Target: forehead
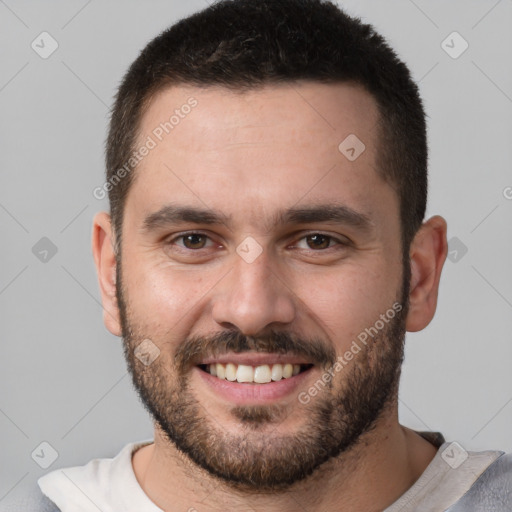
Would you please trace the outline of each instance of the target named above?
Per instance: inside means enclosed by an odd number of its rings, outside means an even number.
[[[335,143],[343,134],[358,133],[371,144],[378,115],[376,103],[373,97],[360,86],[347,83],[331,84],[304,81],[271,85],[243,91],[214,86],[200,88],[183,85],[164,89],[153,96],[141,122],[140,135],[152,134],[158,141],[170,134],[177,147],[190,150],[216,149],[226,144],[269,142],[283,146],[291,142],[300,143],[304,146],[317,146],[311,135],[324,137],[326,144]],[[203,138],[189,136],[192,131]],[[161,126],[170,121],[170,126]]]
[[[374,210],[374,195],[389,187],[377,174],[378,110],[374,98],[362,88],[351,84],[323,84],[311,82],[300,82],[266,86],[243,92],[217,87],[174,86],[161,91],[153,97],[141,121],[138,144],[152,146],[136,168],[136,178],[126,200],[140,217],[176,200],[214,208],[230,215],[244,210],[254,222],[267,212],[306,200],[310,203],[335,200],[350,207],[358,203],[368,215]]]

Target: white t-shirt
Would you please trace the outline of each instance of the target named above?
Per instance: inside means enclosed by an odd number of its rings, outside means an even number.
[[[43,493],[57,505],[62,512],[126,512],[164,512],[155,505],[144,492],[137,480],[132,465],[132,453],[141,447],[152,443],[153,439],[135,443],[128,443],[115,458],[94,459],[83,466],[72,467],[55,470],[38,479],[38,483]],[[444,511],[460,499],[487,467],[503,453],[499,451],[467,452],[468,456],[464,461],[460,456],[459,445],[445,442],[440,447],[434,458],[414,485],[395,502],[383,512],[435,512]]]

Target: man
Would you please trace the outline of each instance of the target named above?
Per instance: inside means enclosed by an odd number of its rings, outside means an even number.
[[[322,0],[230,0],[217,3],[175,25],[148,44],[122,81],[113,110],[107,146],[107,182],[111,212],[95,215],[92,243],[108,330],[124,340],[125,355],[136,389],[155,422],[154,440],[128,444],[114,459],[95,460],[84,466],[53,471],[39,479],[34,501],[22,510],[211,511],[463,511],[512,509],[512,458],[499,451],[469,452],[435,432],[416,432],[398,423],[398,387],[406,331],[419,331],[429,324],[435,313],[440,276],[447,252],[446,223],[439,215],[424,221],[427,192],[427,156],[425,120],[421,99],[405,65],[374,30]]]

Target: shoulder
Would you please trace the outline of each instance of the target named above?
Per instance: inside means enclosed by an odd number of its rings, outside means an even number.
[[[461,499],[445,512],[510,512],[512,509],[512,453],[500,455],[486,470],[485,470]]]
[[[0,512],[60,512],[60,509],[48,498],[43,494],[37,482],[35,482],[30,485],[22,489],[13,496],[6,496],[0,503]]]

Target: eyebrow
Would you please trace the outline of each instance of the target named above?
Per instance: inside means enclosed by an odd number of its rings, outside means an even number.
[[[351,226],[365,232],[369,232],[374,226],[374,222],[365,214],[344,205],[334,204],[323,204],[298,207],[292,207],[288,209],[278,211],[270,221],[271,228],[279,225],[296,224],[307,224],[321,222],[337,223]],[[215,225],[223,224],[229,227],[233,217],[214,210],[183,205],[167,204],[157,211],[146,216],[142,225],[142,232],[146,234],[173,225],[184,223]]]

